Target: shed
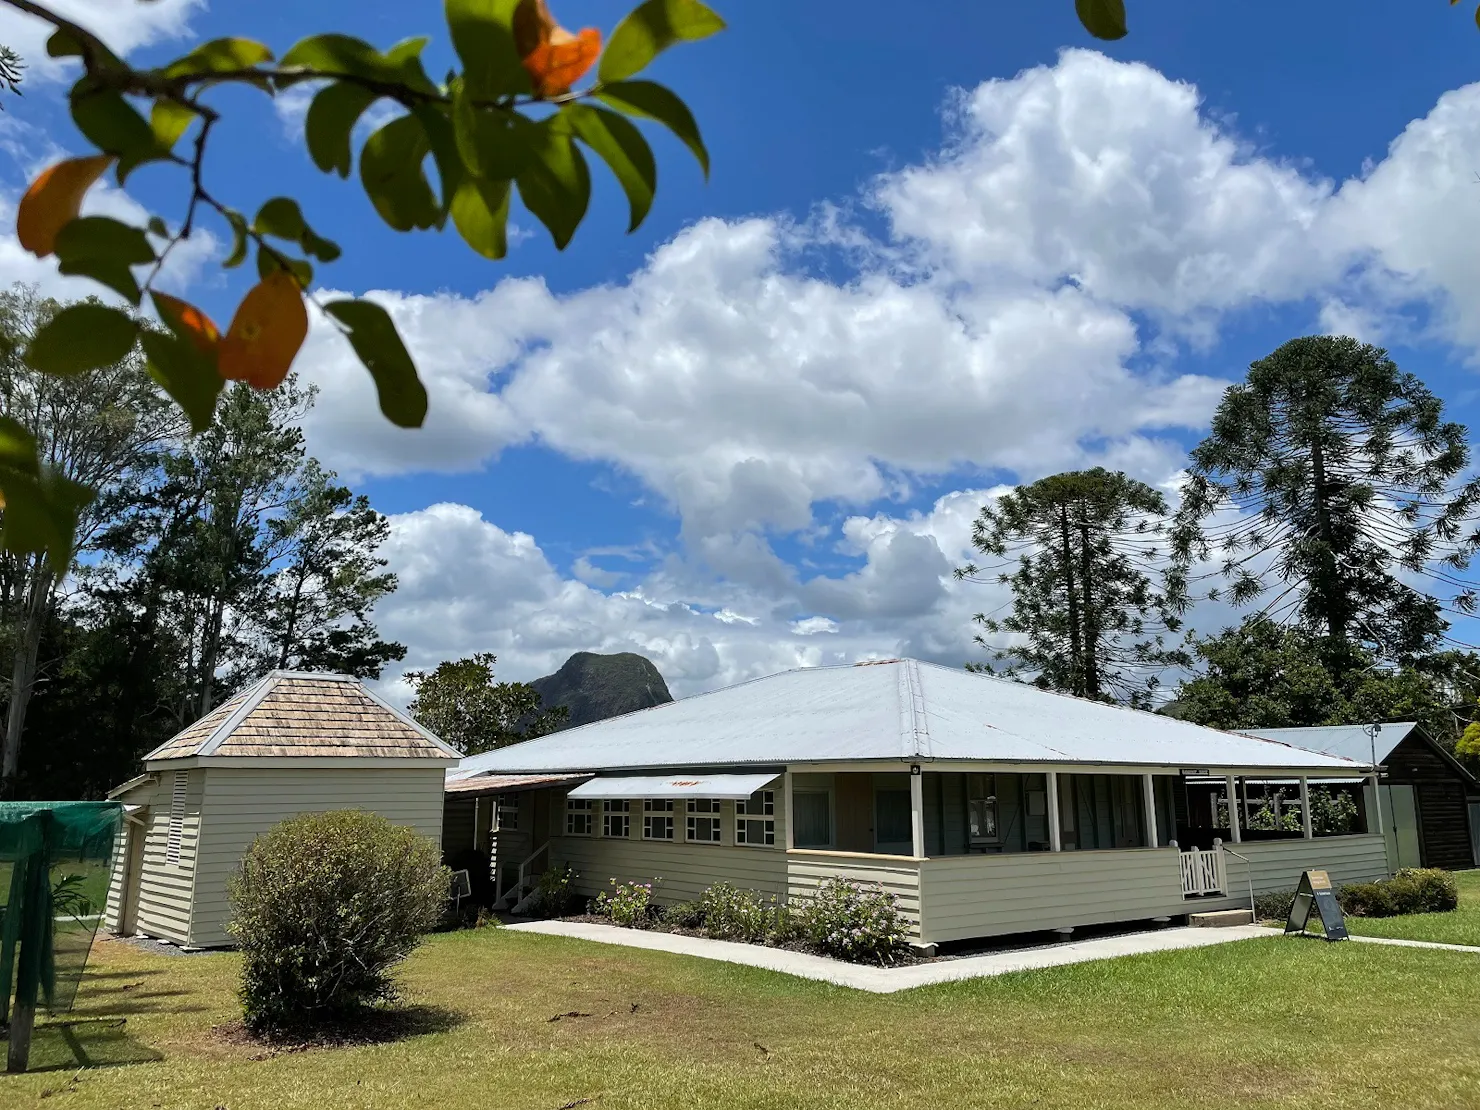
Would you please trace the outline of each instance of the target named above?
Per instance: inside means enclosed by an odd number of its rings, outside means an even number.
[[[1480,865],[1480,782],[1416,722],[1375,723],[1247,730],[1252,735],[1293,744],[1308,750],[1380,766],[1382,804],[1391,867],[1418,866],[1464,869]]]
[[[227,884],[253,840],[278,822],[298,814],[341,809],[365,809],[412,828],[441,844],[444,770],[458,760],[458,753],[349,675],[275,671],[238,693],[143,758],[144,773],[109,794],[124,804],[126,818],[116,851],[104,925],[122,935],[142,934],[193,948],[229,946]]]

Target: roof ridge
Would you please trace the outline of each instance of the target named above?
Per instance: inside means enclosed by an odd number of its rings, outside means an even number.
[[[193,754],[199,757],[211,756],[252,711],[256,709],[266,695],[278,683],[280,672],[272,671],[244,691],[242,704],[222,721],[204,743],[197,746]]]
[[[912,659],[893,660],[902,664],[898,674],[898,689],[900,700],[902,754],[911,758],[931,758],[931,751],[927,711],[922,686],[919,680],[918,662]]]

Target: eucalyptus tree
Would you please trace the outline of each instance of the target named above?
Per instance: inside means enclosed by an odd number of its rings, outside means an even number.
[[[495,654],[477,653],[464,659],[443,661],[430,672],[410,671],[405,676],[416,692],[408,709],[415,720],[462,753],[470,756],[550,733],[568,720],[569,712],[565,706],[543,708],[540,693],[526,683],[495,681]]]
[[[1054,475],[1017,488],[982,508],[973,528],[973,545],[981,554],[1001,561],[986,567],[971,563],[956,570],[957,578],[981,581],[993,570],[1000,571],[994,580],[1010,589],[1007,616],[978,613],[973,620],[984,630],[975,637],[1013,677],[1029,677],[1036,685],[1094,699],[1149,706],[1163,668],[1187,663],[1186,654],[1168,639],[1180,630],[1186,592],[1178,570],[1167,562],[1168,506],[1161,492],[1122,473],[1097,468]],[[1007,647],[993,646],[1006,633]]]
[[[1260,611],[1278,621],[1294,621],[1339,641],[1353,638],[1383,660],[1408,661],[1440,644],[1448,627],[1445,613],[1468,613],[1476,606],[1475,585],[1464,576],[1478,540],[1471,519],[1480,503],[1480,483],[1471,473],[1466,427],[1446,418],[1442,402],[1415,375],[1401,370],[1383,350],[1348,337],[1314,336],[1292,340],[1250,366],[1246,381],[1228,387],[1214,415],[1210,433],[1194,450],[1173,535],[1175,553],[1182,566],[1213,562],[1208,578],[1226,578],[1235,604],[1260,603]]]

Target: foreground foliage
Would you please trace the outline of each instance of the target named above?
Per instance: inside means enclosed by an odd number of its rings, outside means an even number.
[[[356,1009],[395,998],[396,988],[390,973],[437,923],[446,906],[450,879],[436,843],[377,815],[353,810],[303,815],[280,823],[254,841],[229,888],[235,918],[228,927],[243,952],[240,993],[247,1028],[260,1032],[294,1030],[353,1015]]]

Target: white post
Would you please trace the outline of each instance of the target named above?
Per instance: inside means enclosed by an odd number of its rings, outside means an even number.
[[[1147,846],[1153,848],[1159,847],[1154,785],[1154,779],[1152,773],[1145,773],[1143,777],[1143,788],[1146,817]]]
[[[1376,820],[1376,826],[1375,831],[1377,835],[1385,835],[1382,816],[1379,774],[1375,773],[1371,776],[1373,791],[1373,797]]]
[[[1047,815],[1049,828],[1051,852],[1061,852],[1061,832],[1057,773],[1051,771],[1046,773],[1047,797]]]
[[[788,770],[783,774],[783,812],[785,828],[785,848],[790,851],[795,845],[795,840],[793,826],[793,774]]]
[[[1303,827],[1303,836],[1308,840],[1313,838],[1313,828],[1308,781],[1307,776],[1301,776],[1299,780]]]
[[[912,843],[913,857],[920,859],[925,857],[923,801],[923,774],[918,765],[912,765],[910,777]]]
[[[472,823],[472,849],[476,852],[478,845],[480,806],[481,798],[475,795],[474,800],[474,811]]]
[[[1235,775],[1226,775],[1226,786],[1228,797],[1228,808],[1231,838],[1235,844],[1241,843],[1242,839],[1238,810],[1236,784]]]

